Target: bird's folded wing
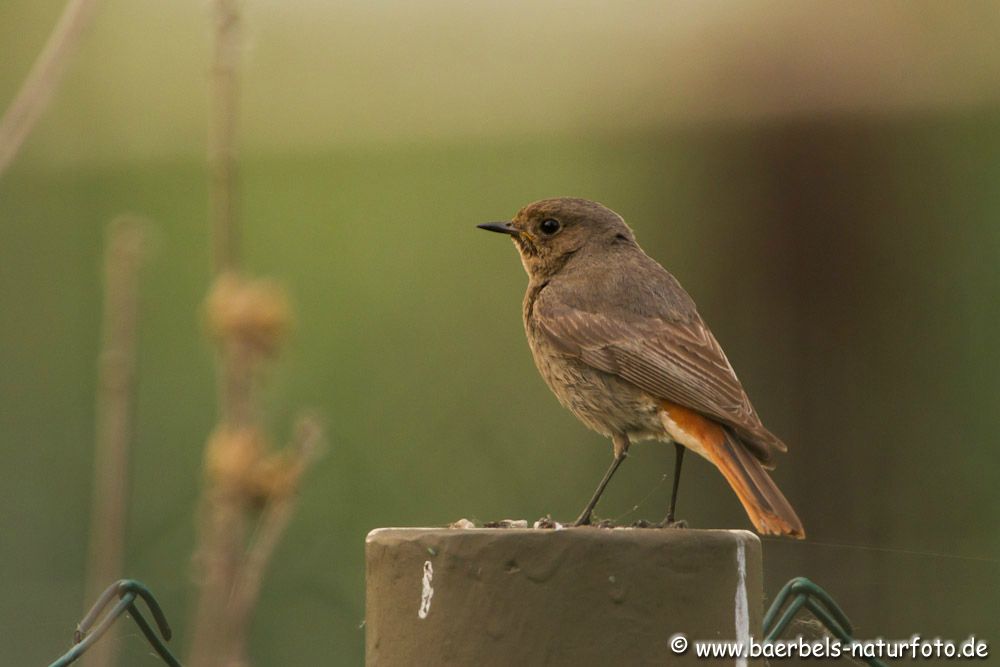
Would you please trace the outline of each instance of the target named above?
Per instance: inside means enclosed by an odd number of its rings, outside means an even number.
[[[785,446],[763,426],[718,342],[699,318],[681,321],[631,315],[620,319],[573,308],[556,300],[540,299],[535,308],[536,321],[541,330],[560,351],[602,371],[619,376],[654,396],[686,406],[731,427],[762,462],[769,462],[774,449],[785,451]]]

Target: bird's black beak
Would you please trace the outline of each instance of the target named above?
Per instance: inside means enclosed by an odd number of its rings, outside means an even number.
[[[494,232],[506,234],[513,236],[517,236],[521,233],[517,229],[513,227],[511,221],[505,221],[503,222],[498,222],[486,223],[477,225],[478,228]]]

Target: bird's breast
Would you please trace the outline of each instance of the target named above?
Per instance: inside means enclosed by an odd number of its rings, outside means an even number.
[[[616,433],[627,433],[632,440],[669,437],[658,414],[658,402],[635,386],[616,376],[591,367],[577,359],[560,351],[539,329],[533,318],[525,317],[525,326],[528,342],[537,369],[560,403],[571,412],[590,429],[609,437]]]

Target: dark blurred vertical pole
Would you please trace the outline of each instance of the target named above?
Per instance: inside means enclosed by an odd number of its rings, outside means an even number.
[[[124,539],[126,527],[129,485],[129,451],[133,438],[133,418],[135,394],[138,305],[138,274],[144,250],[144,230],[142,221],[130,218],[121,218],[111,224],[107,231],[104,266],[104,299],[102,333],[103,342],[98,364],[98,385],[94,477],[88,571],[85,605],[88,609],[107,586],[124,575]],[[106,667],[116,663],[118,642],[107,640],[96,643],[85,659],[86,663],[98,667]]]
[[[891,518],[886,513],[884,477],[902,443],[892,437],[891,416],[874,414],[873,406],[886,404],[883,392],[895,384],[881,372],[886,369],[879,333],[887,319],[884,283],[886,217],[892,215],[892,162],[878,125],[851,118],[825,119],[782,120],[764,129],[754,144],[749,166],[760,177],[754,234],[756,247],[737,262],[736,272],[762,275],[766,300],[777,311],[784,330],[773,332],[793,374],[795,440],[789,440],[791,474],[783,482],[813,539],[837,541],[847,539],[878,545]],[[867,581],[873,605],[878,604],[881,575]],[[799,567],[805,573],[811,565],[803,549]]]

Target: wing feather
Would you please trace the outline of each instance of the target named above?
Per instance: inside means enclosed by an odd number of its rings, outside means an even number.
[[[697,314],[685,320],[672,320],[660,317],[643,317],[630,313],[627,318],[618,319],[568,306],[553,298],[540,298],[535,306],[536,320],[541,332],[565,354],[575,357],[592,367],[621,377],[656,397],[684,405],[728,426],[741,436],[759,460],[769,462],[774,450],[786,451],[784,444],[764,427],[718,342]]]

